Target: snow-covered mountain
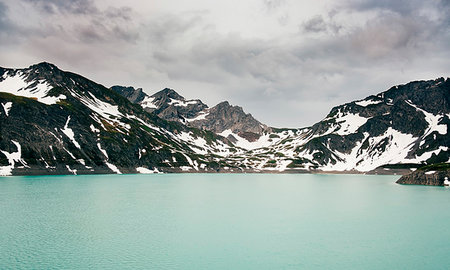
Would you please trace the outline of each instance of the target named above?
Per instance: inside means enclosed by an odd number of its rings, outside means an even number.
[[[52,64],[42,63],[24,69],[0,69],[0,175],[21,174],[59,174],[82,173],[125,173],[171,171],[207,171],[219,169],[222,161],[217,158],[237,149],[228,145],[228,141],[210,132],[187,127],[181,124],[164,120],[145,111],[114,92],[79,75],[62,71]]]
[[[233,142],[243,142],[242,146],[245,146],[249,142],[253,142],[266,132],[269,132],[271,129],[257,120],[250,114],[245,113],[241,107],[231,105],[226,101],[222,102],[211,108],[198,99],[192,100],[187,100],[182,96],[178,94],[175,90],[166,88],[150,96],[143,93],[141,88],[136,89],[132,87],[114,86],[110,89],[128,98],[132,102],[141,105],[146,111],[154,113],[158,116],[166,120],[179,122],[189,126],[211,131],[226,137]]]
[[[367,172],[383,166],[389,169],[387,165],[394,165],[406,167],[416,167],[420,164],[429,164],[449,161],[450,136],[448,134],[448,128],[450,121],[450,80],[441,78],[436,80],[412,82],[405,85],[396,86],[377,95],[335,107],[323,120],[309,128],[294,130],[278,130],[264,137],[273,139],[262,143],[265,147],[252,150],[239,161],[249,167],[278,170],[293,169],[309,170],[313,169],[327,171],[354,171]]]
[[[296,129],[283,129],[266,127],[240,108],[225,101],[211,108],[199,100],[187,100],[172,89],[165,89],[151,96],[139,89],[118,86],[108,89],[79,75],[61,70],[49,63],[41,63],[24,69],[0,69],[0,175],[24,174],[120,173],[182,172],[253,171],[352,171],[367,172],[402,167],[413,168],[425,164],[449,162],[450,137],[447,132],[450,121],[450,79],[419,81],[393,87],[385,92],[333,108],[324,119],[311,127]]]

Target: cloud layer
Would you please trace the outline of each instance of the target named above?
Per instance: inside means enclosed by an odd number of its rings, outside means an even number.
[[[332,106],[380,92],[393,85],[421,79],[431,79],[442,76],[450,76],[450,18],[450,5],[448,1],[429,0],[423,1],[412,0],[386,1],[382,0],[304,1],[282,0],[213,1],[199,0],[182,3],[174,0],[154,1],[142,5],[142,1],[103,0],[0,0],[0,66],[23,67],[45,60],[109,86],[117,84],[141,87],[150,94],[166,87],[174,88],[187,98],[201,98],[211,106],[223,100],[239,105],[263,122],[275,126],[300,127],[312,124],[324,117]]]

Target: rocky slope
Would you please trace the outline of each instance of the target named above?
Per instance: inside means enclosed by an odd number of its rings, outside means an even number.
[[[126,98],[133,103],[140,103],[148,96],[143,92],[142,88],[135,89],[134,87],[133,87],[114,86],[110,89],[117,93],[118,93]]]
[[[229,138],[231,141],[235,142],[240,139],[252,142],[258,139],[262,134],[271,130],[270,128],[256,120],[251,114],[246,114],[241,107],[231,105],[226,101],[222,102],[211,108],[198,99],[194,100],[187,100],[172,89],[164,89],[150,96],[146,95],[142,96],[142,88],[135,89],[132,87],[114,86],[110,89],[128,98],[132,102],[141,105],[146,111],[154,113],[165,120],[172,121],[177,121],[189,126],[211,131]],[[139,96],[143,98],[135,98]]]
[[[415,171],[409,174],[402,176],[396,183],[402,184],[421,185],[444,186],[444,184],[449,185],[450,183],[450,163],[441,163],[422,167]]]
[[[216,155],[227,154],[230,148],[225,141],[210,132],[189,128],[179,123],[166,121],[145,111],[114,92],[79,75],[59,70],[56,66],[46,63],[42,63],[25,69],[0,69],[0,175],[21,174],[60,174],[83,173],[125,173],[193,170],[214,170],[219,168],[222,161],[217,159]]]
[[[210,108],[199,100],[187,100],[172,89],[164,89],[150,97],[140,89],[118,86],[108,89],[79,75],[59,70],[55,65],[42,63],[25,69],[10,69],[0,68],[0,174],[41,174],[167,172],[182,171],[244,171],[248,172],[269,171],[300,172],[323,171],[350,172],[391,172],[392,168],[410,169],[441,162],[449,162],[450,137],[447,132],[450,121],[450,79],[419,81],[393,87],[382,93],[335,107],[323,120],[310,127],[298,129],[284,129],[270,128],[262,124],[238,107],[225,102]]]
[[[450,80],[441,78],[436,80],[411,82],[405,85],[396,86],[377,95],[335,107],[323,120],[309,128],[289,130],[285,129],[280,129],[264,136],[256,142],[260,145],[249,152],[239,160],[247,167],[278,170],[294,169],[305,170],[340,171],[351,171],[368,172],[387,164],[409,164],[413,167],[418,164],[430,164],[449,161],[450,136],[448,136],[448,126],[450,122]]]

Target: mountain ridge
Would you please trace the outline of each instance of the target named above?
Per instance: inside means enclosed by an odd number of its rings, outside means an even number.
[[[226,100],[210,108],[199,99],[187,100],[174,90],[166,88],[150,96],[140,88],[115,86],[107,88],[80,75],[58,69],[55,65],[43,62],[23,69],[0,68],[0,175],[37,174],[54,174],[192,172],[332,172],[385,173],[393,172],[387,165],[411,164],[402,170],[423,165],[449,161],[450,139],[448,135],[450,120],[450,79],[439,78],[435,80],[417,81],[392,87],[381,93],[333,107],[324,119],[309,127],[295,129],[271,128],[261,123],[238,106],[232,106]]]
[[[248,140],[253,141],[265,132],[269,132],[271,128],[261,123],[250,114],[244,112],[243,108],[239,106],[233,106],[227,101],[223,101],[210,108],[199,99],[187,100],[173,89],[166,88],[150,96],[146,94],[140,100],[129,98],[143,93],[141,88],[136,89],[132,87],[126,87],[114,85],[110,89],[126,97],[132,102],[140,105],[146,110],[153,113],[166,120],[173,121],[177,121],[196,128],[208,130],[219,134],[229,129],[233,133],[243,137]],[[231,140],[235,140],[234,136],[229,134]]]

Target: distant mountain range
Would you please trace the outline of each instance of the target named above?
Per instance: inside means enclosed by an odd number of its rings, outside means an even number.
[[[228,130],[232,132],[226,136],[233,142],[237,141],[233,134],[237,135],[251,142],[256,140],[265,132],[271,132],[270,128],[256,120],[251,114],[246,114],[240,106],[232,106],[226,101],[222,102],[211,108],[198,99],[194,100],[187,100],[172,89],[167,88],[160,91],[151,96],[144,93],[141,88],[135,89],[133,87],[113,86],[112,90],[127,98],[132,102],[138,104],[147,111],[151,113],[155,113],[159,117],[169,121],[176,121],[191,127],[208,130],[218,134],[222,133]]]
[[[329,114],[321,121],[310,127],[294,129],[267,127],[241,108],[224,101],[210,108],[200,100],[187,100],[172,89],[164,89],[150,96],[140,88],[117,86],[108,88],[73,73],[64,71],[49,63],[41,63],[24,69],[0,68],[0,175],[122,173],[193,172],[370,172],[385,173],[395,169],[412,169],[428,164],[450,162],[448,127],[450,122],[450,79],[441,78],[428,81],[418,81],[393,87],[379,94],[332,108]]]

